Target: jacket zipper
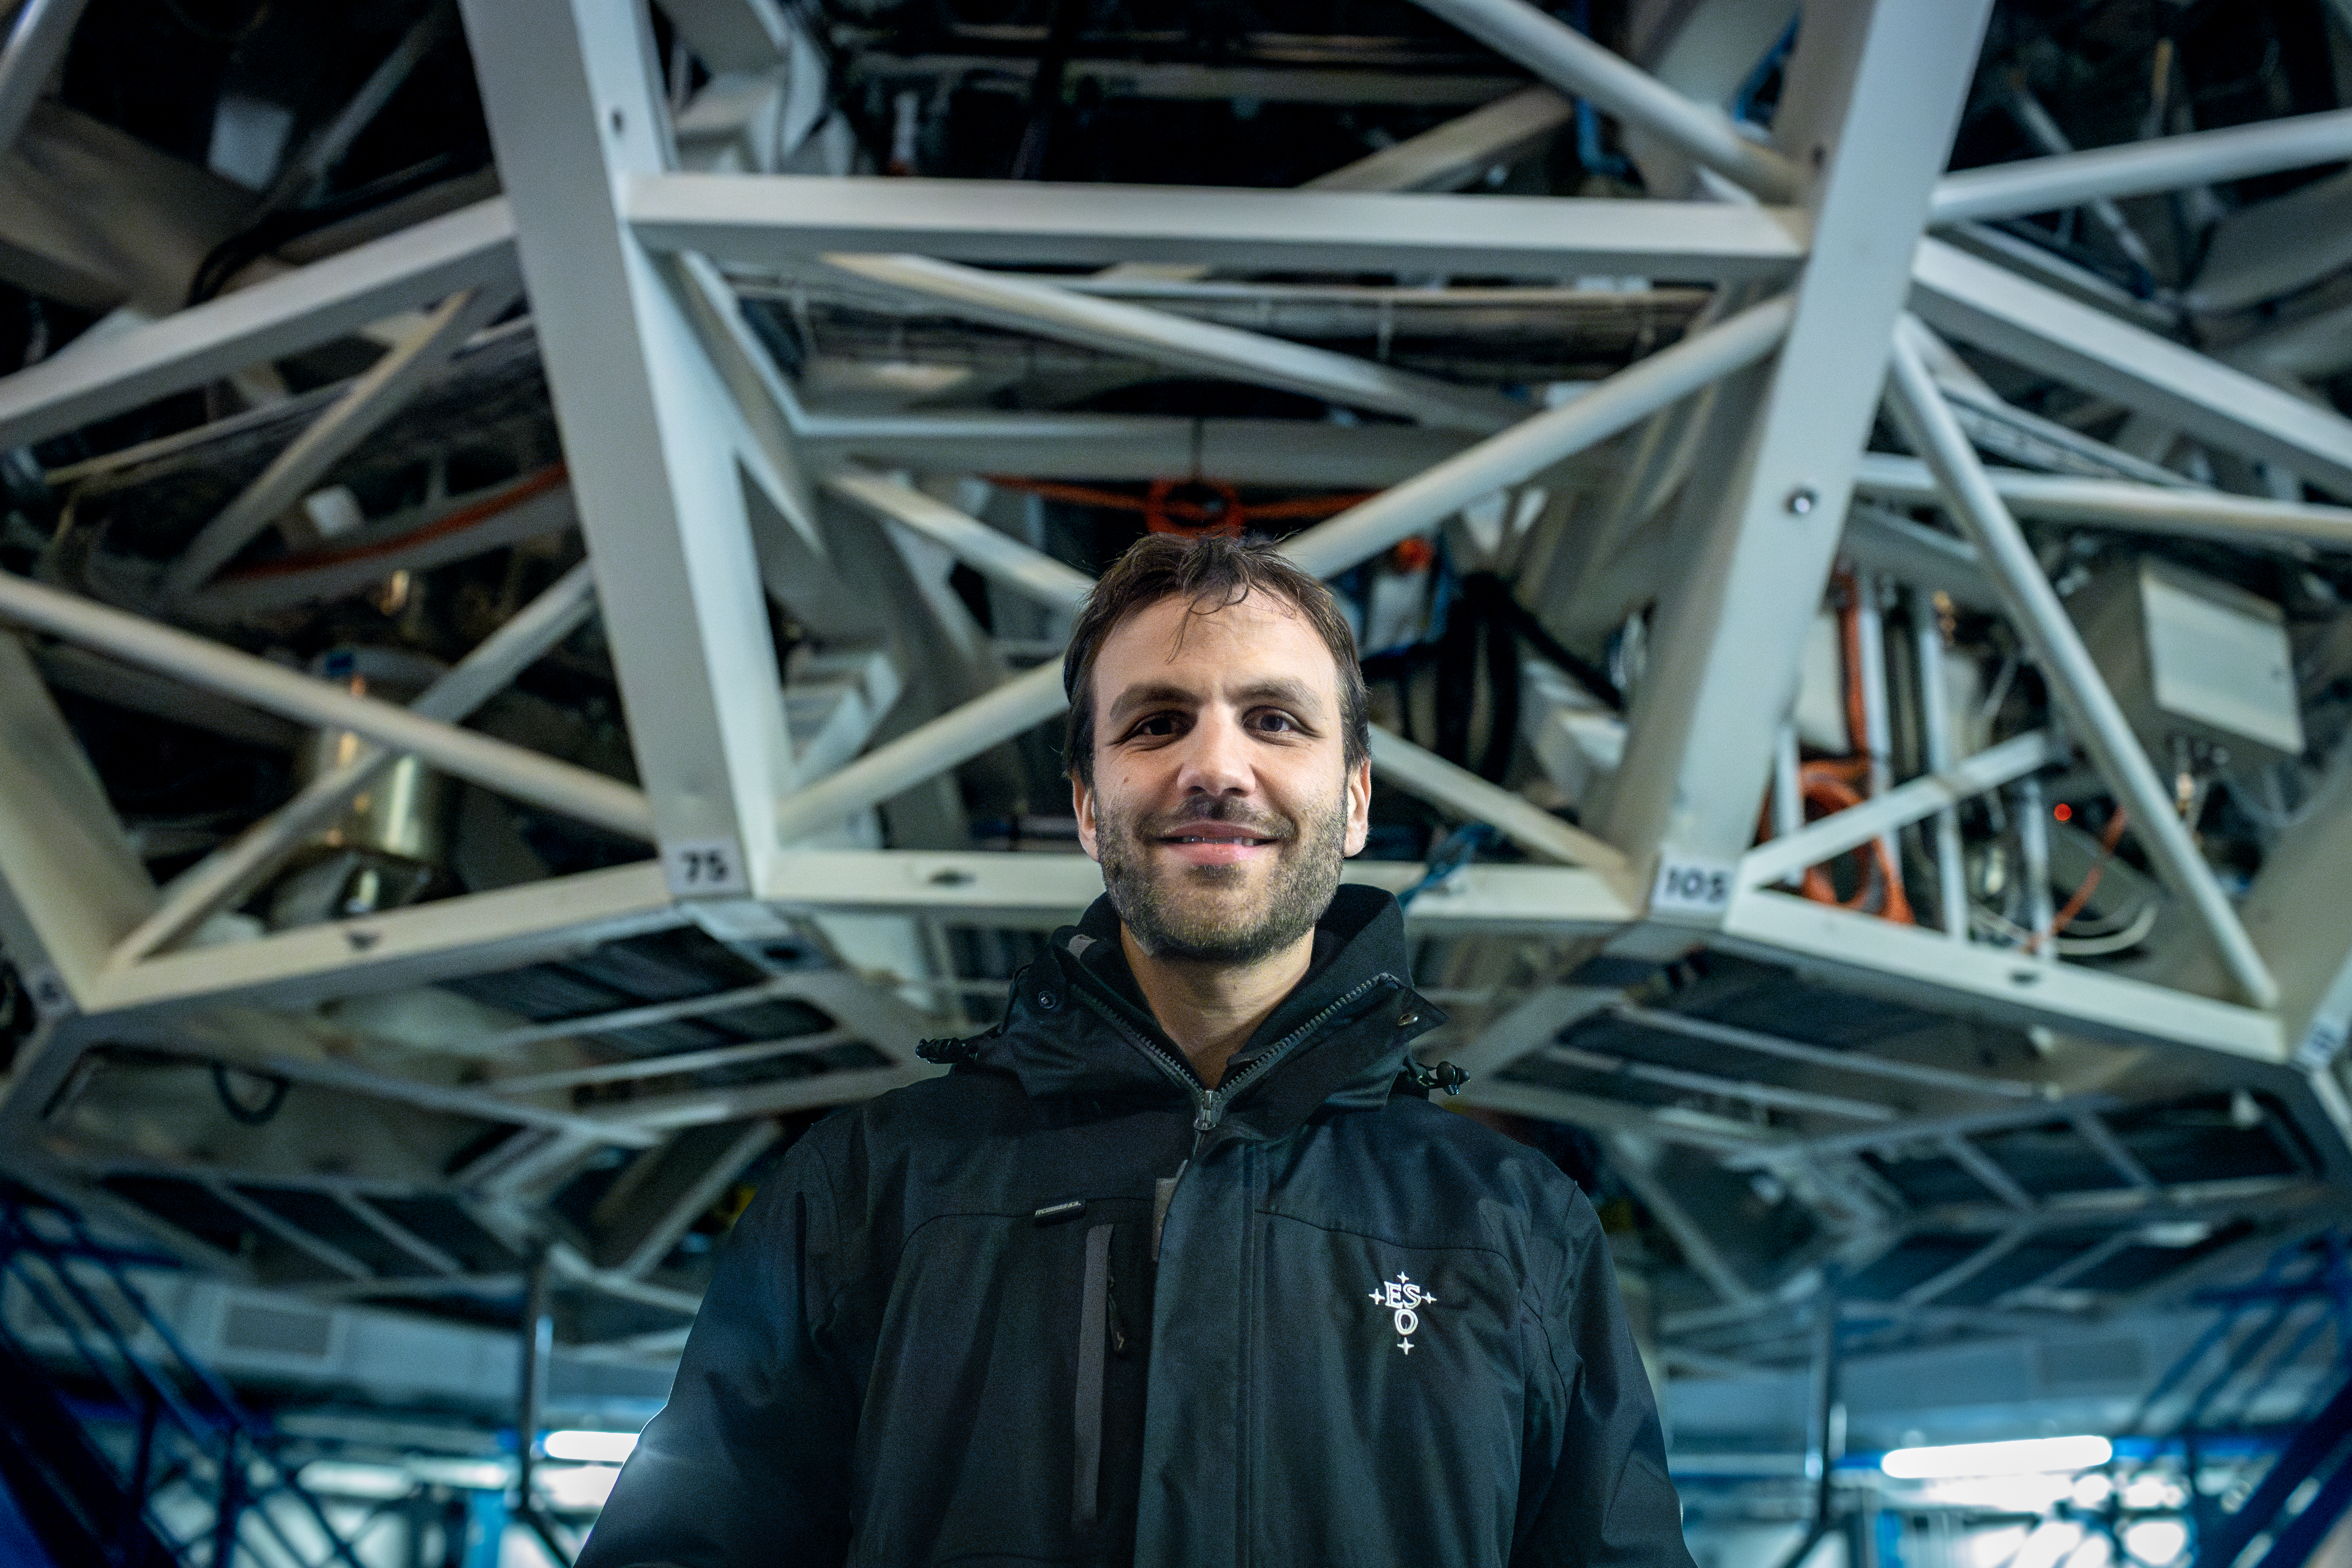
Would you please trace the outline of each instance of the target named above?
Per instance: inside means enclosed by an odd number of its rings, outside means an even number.
[[[1213,1090],[1204,1086],[1192,1070],[1081,987],[1076,993],[1086,1005],[1140,1052],[1192,1100],[1197,1108],[1192,1125],[1196,1135],[1192,1152],[1168,1184],[1167,1195],[1157,1199],[1150,1256],[1159,1258],[1160,1225],[1172,1204],[1174,1193],[1238,1092],[1268,1072],[1318,1029],[1374,988],[1385,984],[1402,989],[1402,983],[1383,970],[1330,1003],[1265,1050],[1239,1075]]]
[[[1335,1016],[1351,1005],[1368,992],[1384,984],[1397,985],[1395,978],[1384,971],[1364,981],[1326,1006],[1264,1052],[1239,1075],[1209,1092],[1194,1127],[1198,1134],[1213,1131],[1237,1093],[1273,1068],[1307,1037]]]
[[[1099,1224],[1087,1231],[1080,1308],[1074,1418],[1073,1528],[1082,1532],[1091,1529],[1098,1518],[1104,1420],[1107,1343],[1110,1328],[1110,1245],[1115,1227]]]
[[[1238,1092],[1268,1072],[1325,1023],[1380,985],[1401,986],[1385,970],[1351,988],[1259,1055],[1240,1075],[1210,1090],[1192,1071],[1125,1020],[1081,989],[1078,994],[1087,1005],[1157,1066],[1195,1105],[1194,1131],[1203,1137],[1214,1129]],[[1196,1137],[1194,1154],[1200,1152],[1200,1137]]]

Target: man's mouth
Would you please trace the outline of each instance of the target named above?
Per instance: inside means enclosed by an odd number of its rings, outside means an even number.
[[[1170,830],[1150,836],[1179,860],[1201,867],[1229,866],[1254,860],[1279,847],[1282,838],[1254,825],[1210,819],[1178,823]]]
[[[1184,831],[1160,836],[1162,842],[1181,844],[1232,844],[1260,846],[1276,841],[1271,837],[1243,828],[1227,827],[1222,825],[1206,824],[1187,827]]]

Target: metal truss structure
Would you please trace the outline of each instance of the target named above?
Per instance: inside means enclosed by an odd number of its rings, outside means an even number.
[[[187,549],[116,604],[49,575],[0,574],[0,940],[36,1015],[0,1085],[0,1157],[13,1177],[212,1268],[331,1300],[510,1304],[529,1257],[551,1244],[562,1337],[625,1356],[674,1352],[699,1297],[688,1237],[799,1114],[919,1078],[919,1038],[978,1026],[1014,964],[1101,888],[1083,856],[986,847],[956,785],[1008,771],[1063,708],[1057,641],[1090,578],[1041,532],[1023,488],[1150,481],[1365,491],[1284,546],[1326,578],[1440,532],[1574,646],[1641,620],[1619,757],[1568,795],[1506,785],[1382,728],[1376,778],[1510,847],[1432,880],[1420,862],[1359,861],[1349,876],[1414,895],[1407,921],[1471,1106],[1590,1130],[1688,1270],[1654,1327],[1685,1367],[1803,1354],[1801,1308],[1829,1278],[1887,1336],[2003,1330],[2181,1292],[2326,1222],[2352,1185],[2352,1118],[2338,1056],[2352,1013],[2352,815],[2340,769],[2242,887],[2224,884],[2054,584],[2053,531],[2304,556],[2350,547],[2352,426],[2310,386],[2352,361],[2332,317],[2192,347],[2159,311],[1994,222],[2352,158],[2352,110],[1946,172],[1992,0],[1808,0],[1768,135],[1734,123],[1724,105],[1794,8],[1760,0],[1673,6],[1637,65],[1518,0],[1423,0],[1497,58],[1481,71],[1354,83],[1465,106],[1462,118],[1288,192],[775,173],[795,74],[824,73],[800,23],[765,0],[674,0],[665,16],[709,79],[690,101],[665,92],[648,15],[629,0],[467,0],[462,8],[504,188],[84,342],[0,380],[0,447],[17,450],[361,333],[381,351],[352,378],[44,477],[98,500],[240,452]],[[406,758],[604,847],[590,868],[264,931],[233,913]],[[244,735],[353,737],[275,813],[159,888],[58,708],[63,689]],[[222,627],[576,526],[586,560],[398,700],[245,651]],[[538,367],[553,406],[497,426],[515,460],[492,482],[438,467],[424,500],[259,569],[247,549],[409,424],[460,422]],[[2126,811],[2159,925],[2132,963],[2061,952],[2045,804],[2073,789]],[[1809,637],[1833,593],[1876,658],[1851,750],[1870,764],[1853,802],[1807,821],[1792,721]],[[587,637],[610,652],[630,747],[618,764],[468,726],[527,668]],[[1014,374],[1101,388],[1174,374],[1310,401],[1317,417],[1000,410],[984,394]],[[1570,121],[1575,101],[1617,121],[1653,195],[1618,199],[1467,192]],[[1989,616],[2049,694],[2043,722],[1998,737],[1947,710],[1942,619]],[[1922,921],[1804,895],[1808,870],[1878,853],[1925,868]],[[2031,896],[2007,931],[1972,918],[1971,847],[1988,818],[2012,824]],[[1997,362],[2124,413],[2132,440],[2104,441],[2004,399],[1972,367]],[[34,106],[58,39],[0,53],[0,137],[62,135]],[[1910,672],[1923,720],[1906,762],[1883,734],[1887,668]],[[999,612],[985,631],[953,582],[976,574]],[[70,26],[75,8],[30,4],[18,32]],[[1166,67],[1165,94],[1243,91]],[[1712,955],[1698,984],[1662,984],[1693,952]],[[1544,720],[1611,715],[1571,691]],[[862,59],[869,76],[944,66]]]

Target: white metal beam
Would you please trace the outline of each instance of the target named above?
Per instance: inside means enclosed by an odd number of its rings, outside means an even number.
[[[1419,0],[1424,7],[1569,94],[1582,96],[1768,200],[1790,201],[1805,184],[1800,169],[1778,151],[1747,140],[1717,106],[1697,104],[1525,0]]]
[[[2218,447],[2284,468],[2352,500],[2352,420],[2283,391],[2275,386],[1930,237],[1920,244],[1914,268],[1913,307],[1932,328],[2031,369],[2111,399]]]
[[[1650,666],[1634,696],[1625,757],[1599,824],[1604,836],[1641,861],[1663,854],[1722,867],[1751,843],[1777,732],[1793,698],[1801,652],[1835,557],[1857,457],[1874,417],[1888,337],[1909,286],[1910,254],[1962,105],[1990,0],[1957,0],[1930,6],[1858,1],[1807,6],[1775,132],[1811,142],[1821,157],[1813,255],[1797,288],[1795,315],[1760,409],[1722,398],[1717,418],[1748,421],[1742,448],[1730,447],[1738,426],[1725,426],[1717,443],[1729,462],[1718,483],[1685,487],[1688,562],[1657,605]]]
[[[5,45],[0,47],[0,151],[12,147],[63,60],[88,0],[22,0],[10,22]]]
[[[0,571],[0,619],[48,633],[315,727],[349,730],[382,745],[416,754],[456,776],[627,837],[649,838],[653,823],[644,792],[586,769],[300,674],[266,659]]]
[[[878,474],[847,467],[826,479],[826,489],[880,518],[919,532],[988,578],[1038,603],[1057,608],[1073,609],[1082,603],[1095,584],[1085,574],[927,494]]]
[[[1534,86],[1511,93],[1466,114],[1307,181],[1299,188],[1311,190],[1379,192],[1433,192],[1458,190],[1491,168],[1523,153],[1570,119],[1573,106],[1549,87]],[[1197,265],[1122,263],[1097,275],[1101,279],[1153,278],[1164,280],[1199,279],[1210,269]]]
[[[512,289],[518,284],[508,203],[497,197],[174,314],[94,346],[68,350],[0,380],[0,447],[26,445],[223,376],[262,360],[298,353],[467,288]]]
[[[1018,278],[918,256],[829,253],[823,259],[835,269],[943,307],[958,317],[1118,353],[1143,355],[1160,364],[1293,391],[1333,403],[1404,416],[1419,423],[1486,434],[1507,426],[1527,412],[1522,405],[1500,394],[1438,380],[1350,355],[1118,300],[1085,296],[1036,279]]]
[[[2088,1038],[2127,1044],[2184,1047],[2244,1062],[2278,1066],[2288,1052],[2275,1015],[2073,965],[2038,962],[2011,950],[1951,942],[1941,933],[1766,889],[1738,892],[1709,945],[1769,963],[1794,963],[1862,993],[2018,1026],[2039,1025]]]
[[[614,208],[616,181],[662,175],[667,111],[657,97],[648,16],[630,0],[467,0],[463,10],[495,151],[514,206],[518,249],[531,303],[639,769],[679,892],[732,896],[755,884],[775,845],[769,815],[793,774],[774,647],[731,435],[740,413],[681,303]]]
[[[155,889],[109,805],[103,787],[46,689],[21,639],[0,632],[0,942],[42,1013],[56,1013],[82,1001],[104,966],[103,951],[154,907]]]
[[[1523,276],[1639,275],[1682,282],[1784,278],[1804,256],[1806,222],[1793,210],[1719,204],[1012,183],[952,180],[636,174],[622,182],[624,207],[640,239],[658,250],[700,250],[730,263],[786,266],[824,252],[916,253],[975,263],[1108,265],[1130,259],[1280,270],[1450,272]]]
[[[287,159],[261,199],[260,211],[272,213],[309,201],[343,160],[352,143],[373,121],[416,68],[457,26],[455,0],[428,0],[427,7],[336,114],[311,134]]]
[[[798,431],[803,448],[815,464],[853,460],[940,474],[1010,473],[1041,479],[1113,481],[1199,475],[1243,484],[1379,488],[1406,480],[1470,444],[1465,433],[1422,427],[1262,418],[1223,418],[1087,414],[996,414],[957,411],[883,416],[811,414]]]
[[[2064,209],[2101,199],[2149,194],[2352,158],[2352,110],[2337,110],[1970,169],[1948,175],[1935,188],[1930,220],[1937,226]]]
[[[1572,105],[1550,87],[1533,85],[1417,135],[1402,141],[1307,182],[1301,189],[1402,193],[1454,191],[1550,136],[1572,117]]]
[[[367,788],[395,760],[394,753],[370,746],[308,781],[290,802],[247,827],[237,838],[174,879],[163,903],[120,942],[110,960],[115,965],[137,962],[184,936],[220,908],[249,891],[298,843],[332,823],[353,795]],[[583,562],[493,633],[409,704],[419,716],[455,722],[464,719],[586,620],[594,609],[592,568]]]
[[[2276,1005],[2278,988],[2157,774],[2024,537],[1991,484],[1934,382],[1907,322],[1894,340],[1890,406],[1907,437],[1933,469],[1954,518],[1975,546],[2001,596],[2013,627],[2033,651],[2053,695],[2133,816],[2133,830],[2170,886],[2194,909],[2241,993],[2260,1008]]]
[[[215,1002],[238,1002],[270,1007],[299,1008],[330,999],[391,990],[583,953],[600,943],[673,928],[684,922],[655,863],[646,861],[362,917],[292,929],[247,942],[171,952],[108,972],[93,984],[85,1011],[107,1016],[173,1010]]]
[[[505,291],[467,289],[449,295],[324,409],[197,533],[166,574],[163,592],[171,600],[184,601],[319,484],[335,464],[415,396],[470,338],[513,302]]]
[[[1301,567],[1320,577],[1333,576],[1504,488],[1527,482],[1539,472],[1629,428],[1643,418],[1773,353],[1788,331],[1794,303],[1784,296],[1751,307],[1635,363],[1568,404],[1538,415],[1286,541],[1282,549]]]
[[[1400,788],[1470,821],[1486,823],[1528,851],[1552,862],[1622,874],[1628,860],[1619,849],[1538,808],[1525,798],[1376,725],[1371,728],[1370,754],[1375,774]]]
[[[1103,890],[1098,866],[1083,855],[803,849],[786,853],[763,897],[784,913],[818,915],[838,912],[929,916],[962,924],[1044,931],[1076,919]],[[1586,868],[1473,864],[1446,884],[1423,891],[1406,910],[1408,926],[1437,935],[1509,931],[1559,936],[1613,932],[1628,921],[1633,908],[1607,876]],[[1345,862],[1345,879],[1397,892],[1420,880],[1426,868],[1412,862],[1359,860]]]
[[[1794,834],[1774,838],[1748,851],[1739,862],[1738,882],[1744,887],[1763,887],[1835,857],[2066,757],[2067,747],[2049,732],[2037,730],[1965,758],[1946,773],[1924,774],[1871,799],[1814,821]]]
[[[2352,508],[2257,498],[2222,491],[2169,488],[1994,468],[1986,472],[1996,492],[2017,515],[2138,531],[2168,533],[2262,547],[2311,545],[2331,550],[2352,550]],[[1943,498],[1927,466],[1916,459],[1868,452],[1859,460],[1855,489],[1860,493],[1901,505],[1941,506]]]

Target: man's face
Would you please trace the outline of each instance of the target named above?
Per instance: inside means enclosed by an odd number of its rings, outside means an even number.
[[[1096,712],[1093,785],[1074,780],[1074,800],[1082,847],[1101,864],[1108,894],[1130,933],[1153,956],[1223,963],[1250,963],[1281,951],[1309,932],[1337,888],[1343,857],[1361,850],[1369,824],[1370,763],[1346,767],[1337,665],[1310,622],[1285,600],[1254,592],[1234,605],[1197,616],[1182,597],[1165,598],[1126,619],[1102,642],[1092,674]]]

